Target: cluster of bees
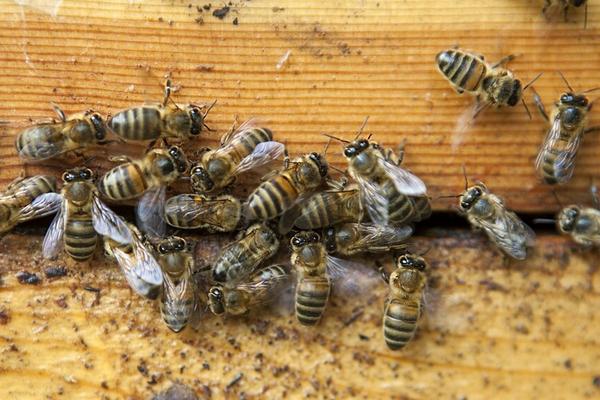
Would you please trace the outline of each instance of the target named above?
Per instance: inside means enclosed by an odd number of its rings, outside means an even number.
[[[331,136],[325,150],[290,158],[283,144],[274,140],[272,131],[251,120],[225,133],[218,148],[200,150],[192,163],[181,148],[167,143],[172,140],[184,143],[211,129],[204,123],[213,105],[177,105],[171,98],[171,86],[167,80],[163,103],[126,109],[106,118],[92,111],[67,116],[55,105],[58,121],[33,125],[20,133],[15,143],[19,156],[27,162],[45,160],[113,141],[107,138],[114,135],[118,141],[152,141],[142,158],[111,157],[118,164],[96,180],[89,167],[69,169],[63,174],[61,189],[52,175],[16,179],[0,196],[0,234],[27,220],[56,214],[41,245],[44,258],[54,259],[62,250],[77,262],[91,259],[102,237],[105,254],[119,265],[129,285],[136,293],[150,299],[160,299],[160,311],[167,326],[176,333],[184,329],[194,311],[205,305],[216,315],[239,315],[272,301],[293,285],[296,319],[303,325],[316,325],[323,316],[333,287],[358,287],[356,270],[368,269],[349,260],[360,253],[392,253],[398,255],[393,272],[381,267],[378,272],[389,287],[382,323],[384,340],[391,350],[403,348],[414,336],[421,313],[428,265],[423,256],[409,251],[408,241],[416,223],[431,216],[431,206],[424,181],[401,166],[404,150],[385,148],[363,135],[364,124],[352,141]],[[548,184],[564,184],[571,178],[582,137],[593,128],[585,127],[590,104],[584,93],[577,93],[569,86],[548,115],[537,93],[534,101],[550,126],[535,165],[542,180]],[[537,78],[525,86],[504,66],[513,56],[489,65],[481,55],[454,48],[439,53],[436,58],[437,68],[459,93],[467,92],[477,97],[475,115],[488,106],[514,106],[523,102],[523,93]],[[531,229],[481,182],[469,186],[466,181],[464,193],[457,195],[459,212],[476,228],[482,230],[499,249],[514,259],[524,260],[536,237]],[[179,236],[168,236],[168,226],[179,230],[202,229],[208,232],[239,232],[233,241],[224,246],[209,267],[200,271],[202,286],[192,277],[198,273],[192,243]],[[559,230],[585,246],[600,245],[600,210],[569,205],[555,218]],[[245,200],[231,195],[230,188],[238,176],[251,170],[256,171],[278,162],[283,155],[283,164],[265,175]],[[348,169],[334,180],[325,155],[332,139],[341,142]],[[115,203],[136,199],[136,225],[126,221],[104,204],[105,200]],[[167,199],[167,187],[177,180],[189,179],[192,193],[179,194]],[[269,263],[286,240],[290,246],[289,262]],[[584,2],[565,2],[573,7]]]

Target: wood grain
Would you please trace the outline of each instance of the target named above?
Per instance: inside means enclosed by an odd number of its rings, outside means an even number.
[[[246,317],[222,319],[206,315],[179,335],[171,333],[161,321],[157,303],[141,300],[129,290],[119,271],[100,257],[84,265],[62,259],[49,264],[39,259],[40,236],[11,234],[0,243],[3,284],[0,289],[0,397],[4,399],[147,399],[176,381],[189,385],[200,395],[210,392],[214,398],[314,398],[323,398],[470,399],[597,398],[600,394],[599,296],[600,276],[597,267],[598,252],[579,252],[567,239],[544,235],[533,257],[526,262],[506,264],[481,235],[462,231],[431,231],[428,238],[417,238],[417,245],[433,247],[426,257],[431,263],[428,310],[415,339],[404,351],[392,352],[386,349],[381,332],[381,317],[386,288],[382,282],[364,297],[344,298],[336,291],[321,325],[313,329],[303,328],[290,315],[262,309]],[[41,279],[40,285],[19,285],[15,275],[23,270],[36,273]],[[67,266],[68,277],[47,279],[42,271],[49,266]],[[244,376],[235,386],[226,387],[240,372]],[[84,290],[86,286],[100,289],[100,294]],[[357,320],[347,324],[354,314]]]
[[[289,0],[232,2],[229,13],[221,20],[211,15],[218,3],[204,11],[204,1],[115,1],[98,3],[91,1],[20,1],[30,7],[2,0],[0,15],[0,70],[5,78],[0,90],[0,119],[14,124],[52,116],[48,102],[57,102],[69,113],[92,107],[106,114],[147,101],[160,101],[162,77],[168,72],[181,87],[176,98],[178,102],[219,100],[208,121],[218,131],[202,138],[196,146],[214,146],[237,114],[240,120],[256,116],[272,127],[279,139],[287,141],[292,154],[322,148],[325,142],[322,132],[351,138],[366,116],[370,117],[368,128],[381,143],[392,146],[407,138],[406,166],[424,178],[433,196],[458,193],[464,184],[460,167],[464,164],[471,179],[485,180],[492,190],[507,198],[510,206],[522,212],[547,212],[558,208],[547,186],[540,184],[534,173],[533,162],[546,126],[536,113],[530,121],[522,107],[487,111],[466,131],[461,144],[455,147],[460,116],[473,104],[469,96],[457,96],[435,69],[434,54],[454,44],[481,52],[491,61],[512,53],[520,56],[509,66],[526,82],[540,72],[546,73],[535,86],[549,108],[565,88],[555,71],[561,70],[578,90],[594,87],[600,83],[600,7],[590,3],[587,29],[583,30],[583,13],[571,13],[570,21],[548,23],[540,12],[544,1],[468,1],[307,1],[300,3]],[[587,189],[600,166],[598,135],[588,135],[580,153],[574,181],[558,191],[564,202],[590,203]],[[6,184],[24,168],[12,150],[16,129],[5,129],[0,140],[0,184]],[[59,174],[65,162],[53,161],[27,167],[28,174],[49,170]],[[103,149],[95,163],[100,171],[106,168],[105,154],[124,151],[113,148]],[[340,153],[332,149],[328,156],[337,167],[345,166]],[[286,51],[292,52],[282,69],[275,67]],[[446,210],[452,200],[438,200],[434,208]],[[592,112],[591,124],[600,124],[598,113]],[[141,153],[143,146],[134,146],[132,151]]]

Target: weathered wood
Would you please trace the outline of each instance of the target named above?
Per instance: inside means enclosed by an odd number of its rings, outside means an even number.
[[[205,136],[198,145],[214,146],[237,114],[241,121],[254,115],[264,120],[289,147],[292,153],[323,148],[322,131],[351,138],[366,116],[371,116],[368,129],[378,141],[391,146],[408,139],[406,165],[425,179],[433,196],[457,193],[462,187],[461,165],[465,165],[470,178],[485,180],[493,190],[506,197],[513,208],[521,211],[542,212],[558,208],[548,187],[537,182],[532,163],[544,134],[545,124],[534,111],[530,93],[527,97],[535,117],[530,121],[522,107],[483,113],[454,150],[458,120],[473,102],[469,96],[458,97],[435,69],[434,54],[454,44],[478,51],[492,61],[510,53],[519,55],[509,66],[526,82],[542,71],[546,73],[535,85],[548,107],[565,88],[555,71],[561,70],[578,90],[596,87],[600,81],[599,6],[590,3],[587,29],[583,31],[583,12],[571,12],[570,22],[547,23],[541,12],[543,1],[448,1],[367,1],[355,2],[235,1],[222,21],[212,15],[219,2],[206,11],[201,7],[209,2],[185,1],[118,1],[100,4],[92,1],[25,1],[30,7],[3,0],[0,15],[0,69],[4,75],[0,94],[0,119],[13,123],[53,116],[48,102],[57,102],[69,113],[92,107],[106,114],[141,102],[161,100],[163,74],[170,73],[182,89],[175,96],[178,102],[219,100],[209,119],[216,132]],[[572,183],[558,191],[565,201],[590,202],[587,190],[600,165],[598,136],[586,137]],[[0,185],[8,182],[24,168],[13,152],[15,129],[5,130],[0,141]],[[51,170],[59,174],[65,163],[53,161],[27,167],[28,174]],[[345,166],[341,154],[332,148],[328,155],[337,167]],[[92,165],[106,169],[105,152]],[[439,200],[434,208],[446,209],[451,200]],[[289,50],[289,57],[280,70],[276,66]],[[598,113],[592,111],[591,124],[600,124]],[[105,149],[107,153],[122,152],[113,147]],[[40,4],[57,4],[54,9]],[[141,153],[143,145],[133,149]]]
[[[428,311],[419,328],[417,337],[404,351],[392,352],[385,347],[381,331],[381,318],[386,289],[383,282],[363,298],[341,298],[336,292],[321,324],[313,329],[303,328],[290,316],[265,309],[246,317],[221,319],[207,315],[178,336],[169,331],[161,321],[157,303],[138,299],[128,288],[119,271],[99,256],[88,264],[75,264],[63,259],[48,264],[39,257],[40,236],[11,234],[0,243],[3,284],[0,288],[0,398],[9,399],[69,398],[146,399],[179,380],[199,392],[210,391],[214,398],[246,396],[264,398],[333,397],[425,399],[438,398],[597,398],[600,394],[599,297],[600,275],[597,268],[597,252],[579,252],[566,239],[543,235],[531,260],[507,264],[480,234],[461,232],[436,231],[434,237],[417,239],[417,246],[432,248],[426,257],[431,263]],[[24,270],[35,273],[42,279],[39,285],[18,284],[15,273]],[[43,270],[49,266],[68,266],[68,277],[45,279]],[[227,386],[238,373],[244,374],[239,383],[227,390]],[[99,294],[83,289],[87,286],[100,289]]]

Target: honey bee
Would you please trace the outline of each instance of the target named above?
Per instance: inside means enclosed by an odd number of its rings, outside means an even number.
[[[536,170],[544,182],[548,184],[562,184],[568,182],[571,178],[574,170],[576,156],[583,138],[586,133],[599,129],[600,127],[594,127],[586,128],[588,115],[591,105],[584,93],[574,93],[574,91],[564,76],[560,74],[570,91],[562,95],[555,105],[549,117],[539,96],[535,93],[535,101],[540,113],[550,125],[542,146],[536,159]]]
[[[93,182],[93,172],[87,168],[75,168],[65,172],[62,177],[64,184],[60,194],[56,193],[44,193],[37,198],[59,209],[57,214],[50,226],[43,241],[43,256],[48,259],[54,259],[63,246],[69,256],[78,261],[88,260],[93,254],[97,244],[99,234],[122,244],[132,243],[132,234],[126,223],[99,199],[98,191]]]
[[[491,65],[487,64],[482,55],[467,52],[458,48],[453,48],[441,52],[436,55],[436,63],[439,71],[459,94],[466,92],[476,96],[478,107],[473,118],[487,106],[501,107],[506,106],[514,106],[521,102],[529,113],[526,105],[522,97],[523,93],[541,74],[524,86],[519,79],[516,79],[511,71],[501,66],[514,59],[515,55],[510,55]]]
[[[586,247],[596,246],[600,246],[600,201],[598,198],[596,186],[592,186],[592,196],[594,207],[583,207],[575,205],[571,205],[563,208],[559,213],[556,219],[557,228],[561,233],[570,235],[576,243]]]
[[[221,251],[213,266],[212,273],[214,281],[224,283],[229,286],[233,286],[254,272],[256,268],[263,262],[274,255],[277,251],[280,243],[276,234],[269,228],[263,224],[254,224],[245,231],[239,234],[236,240],[226,245]]]
[[[179,332],[184,329],[196,307],[197,301],[192,276],[194,269],[194,260],[191,247],[184,239],[176,236],[172,236],[162,240],[156,245],[157,255],[157,260],[162,268],[163,276],[163,283],[160,307],[163,320],[170,329],[175,332]]]
[[[346,256],[350,256],[364,252],[388,252],[394,250],[401,250],[407,247],[406,240],[413,234],[413,228],[410,226],[405,226],[395,227],[370,224],[350,223],[346,223],[341,225],[325,229],[324,234],[325,245],[328,252],[335,253]]]
[[[328,165],[324,157],[317,153],[310,153],[290,161],[286,155],[284,168],[266,179],[251,193],[245,205],[250,220],[260,220],[265,221],[276,217],[297,204],[303,196],[319,187],[326,176],[328,171]],[[290,227],[295,218],[289,223]]]
[[[428,267],[426,262],[422,257],[410,254],[406,254],[399,257],[397,263],[397,269],[386,279],[389,284],[389,294],[384,306],[383,327],[383,335],[388,348],[395,350],[404,348],[414,336],[417,328],[417,323],[422,313],[423,296],[427,280],[425,271]]]
[[[49,202],[37,197],[44,194],[56,192],[56,179],[51,176],[44,176],[40,175],[27,178],[18,178],[9,184],[5,191],[0,194],[0,235],[4,234],[18,224],[29,220],[46,216],[58,212],[59,206],[54,202]]]
[[[216,315],[221,315],[226,313],[232,315],[241,315],[256,307],[273,301],[279,292],[285,288],[290,278],[290,270],[288,266],[284,265],[272,265],[259,270],[247,281],[230,288],[218,285],[211,288],[208,295],[208,301],[210,310]]]
[[[206,126],[205,120],[214,103],[203,113],[202,107],[195,104],[180,106],[173,102],[169,105],[171,90],[170,80],[166,80],[164,100],[161,104],[145,105],[131,108],[118,112],[108,120],[108,127],[116,134],[123,139],[136,141],[166,139],[171,138],[186,140],[198,136]]]
[[[163,275],[160,266],[153,255],[153,249],[150,244],[145,241],[142,235],[136,227],[132,224],[128,224],[132,239],[130,243],[124,244],[115,241],[109,238],[105,238],[104,243],[105,254],[119,265],[129,285],[135,292],[144,297],[151,299],[157,299],[163,284]]]
[[[98,144],[106,144],[106,127],[103,118],[97,113],[91,110],[72,115],[67,118],[64,113],[57,105],[52,105],[59,118],[58,122],[45,123],[37,124],[21,132],[18,136],[15,143],[16,149],[20,157],[26,161],[39,161],[53,158],[65,153],[80,150]]]
[[[227,195],[223,195],[212,198],[197,194],[182,194],[169,198],[165,205],[165,219],[168,224],[179,229],[196,229],[203,228],[207,229],[211,232],[230,232],[235,230],[240,224],[242,213],[242,207],[240,202],[237,198]]]
[[[525,259],[527,255],[527,247],[533,246],[535,239],[535,234],[514,212],[507,210],[502,200],[497,196],[491,193],[483,183],[480,182],[468,188],[460,195],[459,204],[459,212],[465,216],[474,228],[483,230],[491,241],[509,256],[519,260]]]
[[[554,8],[558,8],[562,10],[564,14],[564,20],[567,21],[568,11],[572,8],[577,8],[585,6],[584,28],[588,27],[587,26],[588,4],[587,0],[545,0],[544,6],[542,10],[543,14],[548,18],[548,11]]]
[[[166,186],[173,182],[186,172],[188,165],[186,157],[179,147],[173,145],[168,149],[151,149],[141,160],[133,160],[124,156],[110,158],[112,161],[124,163],[106,172],[100,180],[98,187],[102,195],[109,200],[118,201],[132,199],[143,195],[138,204],[136,212],[138,220],[138,224],[143,231],[162,238],[166,226],[163,218],[166,195]]]
[[[243,124],[235,132],[233,129],[221,138],[221,146],[217,149],[203,152],[198,162],[191,170],[191,184],[194,191],[202,194],[216,192],[228,186],[234,181],[235,177],[243,172],[259,167],[281,156],[284,151],[284,145],[273,140],[273,133],[269,129],[254,126],[254,122],[250,120]]]

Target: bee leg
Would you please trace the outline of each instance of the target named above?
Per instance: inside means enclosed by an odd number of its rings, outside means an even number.
[[[156,139],[155,139],[151,141],[146,148],[144,154],[148,153],[155,145],[157,141]]]
[[[540,96],[539,95],[536,90],[535,90],[532,86],[530,90],[534,93],[534,102],[541,116],[548,122],[549,122],[549,117],[546,111],[543,103]]]
[[[64,111],[56,104],[51,102],[51,105],[53,109],[59,118],[59,119],[61,122],[65,122],[66,121],[66,117]]]
[[[590,188],[590,192],[592,197],[593,204],[596,209],[600,209],[600,198],[598,194],[598,189],[593,180],[592,179],[592,184]]]
[[[286,146],[284,149],[284,169],[288,169],[290,163],[290,159],[289,154]]]
[[[494,69],[500,66],[504,65],[508,63],[516,58],[516,55],[512,54],[504,57],[498,61],[494,64],[491,65],[491,68]]]
[[[389,274],[385,269],[384,265],[378,260],[376,260],[375,263],[376,266],[381,276],[381,277],[386,284],[389,283]]]
[[[132,159],[129,157],[124,155],[120,155],[118,156],[112,156],[108,157],[108,159],[110,162],[119,163],[123,163],[132,162]]]
[[[600,131],[600,126],[592,126],[594,127],[590,127],[584,130],[584,134],[591,133],[591,132]]]

